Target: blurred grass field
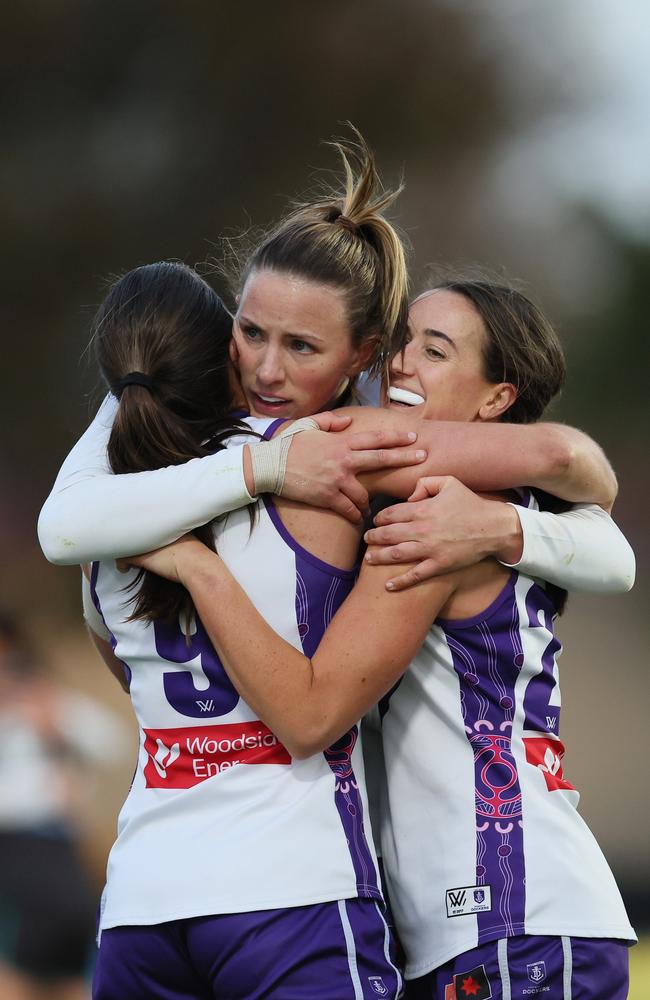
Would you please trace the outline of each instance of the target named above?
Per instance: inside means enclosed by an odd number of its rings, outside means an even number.
[[[630,950],[630,983],[629,1000],[650,1000],[650,933],[640,938],[639,944]]]

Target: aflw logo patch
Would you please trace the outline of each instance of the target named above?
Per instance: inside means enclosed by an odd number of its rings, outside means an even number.
[[[447,917],[453,917],[488,911],[491,911],[491,887],[487,885],[477,885],[468,887],[462,887],[446,890],[446,901]]]
[[[238,764],[291,764],[290,755],[274,734],[260,721],[242,723],[158,730],[144,729],[145,747],[148,757],[144,770],[147,788],[189,788]]]

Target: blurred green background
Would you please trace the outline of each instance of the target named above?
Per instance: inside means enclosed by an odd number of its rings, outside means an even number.
[[[575,0],[565,5],[505,0],[329,0],[327,4],[149,0],[37,0],[25,5],[3,3],[0,70],[4,153],[0,166],[0,235],[4,252],[2,310],[1,538],[5,555],[0,603],[20,615],[65,683],[96,694],[128,718],[128,709],[87,648],[79,622],[78,573],[46,565],[35,540],[35,517],[66,452],[90,418],[100,394],[91,359],[85,353],[90,319],[109,276],[144,262],[172,257],[195,263],[220,255],[220,238],[279,217],[289,196],[307,190],[315,168],[333,168],[337,160],[319,141],[343,132],[347,119],[357,124],[375,150],[386,183],[407,179],[396,216],[412,244],[413,291],[421,289],[430,264],[480,263],[521,281],[557,322],[569,357],[570,379],[553,416],[584,427],[604,445],[620,478],[621,494],[614,514],[636,549],[639,565],[637,589],[624,597],[573,597],[562,625],[565,769],[583,794],[582,807],[616,873],[638,928],[650,923],[650,859],[647,848],[647,647],[643,626],[648,593],[646,509],[650,341],[646,316],[650,271],[649,10],[641,0]],[[129,765],[94,802],[87,852],[99,879],[113,834],[115,813],[128,785]]]

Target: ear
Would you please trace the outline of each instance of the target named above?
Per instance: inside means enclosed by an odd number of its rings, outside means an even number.
[[[228,349],[229,351],[229,356],[234,368],[239,371],[239,356],[236,341],[232,338],[231,338]]]
[[[481,406],[478,412],[479,419],[483,421],[488,421],[497,419],[512,406],[516,399],[518,394],[516,387],[510,383],[499,383],[490,388],[489,394]]]
[[[376,348],[379,338],[378,336],[373,336],[363,341],[355,353],[356,355],[354,362],[349,367],[347,371],[348,376],[354,376],[365,370]]]
[[[239,306],[241,299],[241,295],[239,294],[238,293],[235,297],[235,302],[237,307]]]

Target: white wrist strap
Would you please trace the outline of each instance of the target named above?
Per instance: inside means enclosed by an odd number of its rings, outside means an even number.
[[[268,493],[280,495],[284,482],[289,448],[294,434],[307,430],[318,430],[319,426],[315,420],[309,417],[305,417],[295,421],[272,440],[260,442],[249,446],[255,487],[255,494]]]

